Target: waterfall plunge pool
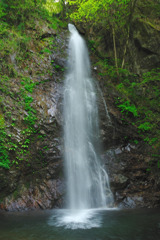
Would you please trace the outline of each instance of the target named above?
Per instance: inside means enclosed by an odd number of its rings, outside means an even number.
[[[68,210],[59,209],[61,210],[55,210],[18,212],[0,212],[0,240],[160,240],[160,210],[155,209],[113,210],[114,209],[106,210],[87,210],[89,213],[81,211],[81,216],[74,218],[74,213],[69,215],[68,216]],[[78,223],[80,228],[76,228]]]

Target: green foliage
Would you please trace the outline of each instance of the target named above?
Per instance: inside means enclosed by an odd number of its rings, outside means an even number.
[[[145,123],[141,123],[138,127],[138,129],[139,129],[144,132],[145,131],[151,130],[153,126],[152,126],[150,122],[143,122]]]
[[[29,37],[25,34],[15,29],[12,29],[12,31],[8,29],[7,36],[3,35],[2,39],[1,37],[0,40],[0,54],[1,58],[0,63],[1,61],[0,68],[1,72],[7,73],[6,74],[10,77],[15,77],[17,74],[16,70],[13,64],[9,63],[7,64],[5,61],[7,57],[13,56],[15,55],[15,60],[17,63],[21,63],[22,61],[22,59],[24,59],[28,58],[29,54],[28,51],[30,47],[30,44],[31,38]]]
[[[112,25],[114,23],[118,24],[120,19],[121,24],[125,24],[123,22],[124,14],[128,15],[128,11],[126,9],[130,0],[117,0],[119,1],[111,0],[84,0],[70,0],[68,1],[70,5],[75,5],[74,12],[70,14],[71,19],[79,21],[91,21],[95,23],[100,23],[101,25],[105,25],[107,28],[107,23],[111,24]]]
[[[122,114],[122,122],[125,124],[131,124],[135,127],[135,131],[136,131],[139,138],[151,146],[154,154],[158,154],[158,150],[160,147],[160,140],[159,142],[160,131],[159,127],[160,123],[160,111],[159,107],[160,97],[159,91],[160,73],[160,68],[153,69],[145,73],[140,76],[130,73],[127,69],[118,68],[119,74],[119,79],[117,79],[116,68],[109,61],[107,59],[101,60],[94,65],[100,69],[99,76],[99,82],[103,78],[107,79],[106,84],[108,88],[111,86],[111,88],[118,92],[119,97],[115,97],[115,104],[120,110]],[[137,143],[137,140],[134,141]]]
[[[34,127],[35,122],[37,119],[36,114],[35,116],[36,112],[35,110],[32,106],[33,98],[29,95],[28,94],[28,93],[32,93],[34,88],[37,85],[29,78],[23,77],[22,80],[24,81],[21,81],[21,86],[22,84],[23,88],[21,88],[21,93],[24,103],[24,108],[27,112],[27,114],[24,118],[25,123],[34,131],[33,125]]]
[[[160,122],[159,111],[160,111],[159,106],[160,98],[159,89],[160,73],[160,69],[158,68],[145,73],[140,77],[135,76],[131,74],[125,77],[123,76],[122,82],[117,86],[118,91],[126,97],[129,98],[131,103],[136,105],[137,112],[138,114],[134,120],[132,119],[135,127],[137,127],[137,131],[140,137],[152,147],[154,153],[157,154],[160,147],[159,137],[160,133],[159,126]]]
[[[36,111],[34,108],[34,101],[32,94],[36,86],[49,80],[39,81],[33,77],[29,77],[30,71],[32,75],[32,65],[33,69],[37,63],[33,60],[38,59],[43,60],[54,48],[53,44],[54,38],[52,37],[41,40],[39,36],[42,34],[41,25],[46,24],[46,22],[48,27],[56,29],[60,26],[64,26],[67,24],[62,22],[54,16],[52,18],[52,13],[46,9],[47,0],[1,0],[0,3],[0,80],[0,159],[0,167],[8,169],[14,164],[18,168],[20,163],[25,160],[27,162],[29,158],[29,151],[28,149],[37,132],[35,125],[37,119],[36,115]],[[21,132],[19,132],[19,141],[14,135],[19,126],[21,126]],[[37,67],[37,71],[36,74],[41,75],[46,74],[41,72],[40,67]],[[62,9],[62,3],[55,3],[53,0],[50,4],[57,5],[61,4]],[[17,110],[19,112],[20,116],[16,119]],[[47,73],[51,74],[48,69],[45,69]],[[42,142],[45,136],[41,136],[41,140]],[[61,11],[60,9],[55,11],[55,13]],[[13,114],[16,109],[15,115]],[[42,52],[42,46],[44,50]]]
[[[7,168],[7,169],[13,164],[14,164],[18,167],[20,161],[22,161],[25,157],[27,153],[27,150],[31,140],[30,139],[32,135],[36,132],[34,128],[34,125],[37,118],[36,116],[36,112],[32,105],[33,103],[33,97],[30,95],[33,91],[36,85],[31,78],[23,76],[19,79],[20,84],[19,85],[19,94],[13,95],[10,96],[13,97],[13,103],[14,101],[14,97],[16,102],[21,102],[21,106],[22,106],[26,113],[26,115],[24,115],[23,119],[25,123],[25,129],[20,133],[25,136],[25,137],[21,139],[22,140],[18,142],[13,138],[12,134],[8,134],[8,131],[6,127],[5,128],[5,123],[3,115],[0,115],[1,116],[0,121],[1,119],[0,126],[0,167]],[[12,93],[9,88],[13,85],[11,83],[12,79],[5,75],[3,75],[0,79],[2,84],[0,89],[4,94],[9,95]],[[7,119],[10,123],[10,126],[15,127],[16,127],[17,123],[17,120],[15,119],[10,111],[7,111],[3,106],[3,111]],[[10,153],[12,153],[12,155],[16,153],[15,159],[13,159],[11,163],[10,161]],[[1,100],[3,105],[4,100],[2,96]],[[11,108],[14,110],[14,107]]]
[[[52,0],[46,0],[45,4],[44,5],[45,9],[46,8],[50,15],[51,17],[54,13],[58,13],[62,11],[63,7],[61,2],[63,1],[54,2],[56,1]]]
[[[43,149],[47,151],[48,150],[49,150],[48,146],[44,146]]]
[[[5,124],[4,118],[2,114],[0,114],[0,167],[2,167],[8,169],[9,169],[10,165],[10,161],[9,160],[7,148],[5,144],[6,135]]]
[[[47,48],[44,48],[42,51],[42,53],[47,53],[51,54],[51,50]]]
[[[127,113],[125,114],[132,113],[134,117],[137,117],[138,115],[136,106],[132,104],[128,101],[124,101],[123,103],[118,105],[118,106],[121,110],[122,114],[123,112]]]
[[[7,5],[6,5],[4,1],[1,1],[0,4],[0,19],[1,19],[6,15],[5,10]]]
[[[11,23],[15,23],[17,24],[22,23],[34,13],[34,11],[41,9],[45,0],[1,0],[0,9],[0,17],[3,21],[4,20],[4,16],[7,21]],[[32,8],[32,12],[31,10]]]
[[[25,87],[23,88],[27,91],[27,92],[32,93],[35,86],[36,86],[36,82],[35,84],[29,77],[22,77],[21,85]],[[24,100],[26,101],[24,102],[28,102],[29,100],[28,98],[27,100],[27,96]],[[24,92],[23,89],[22,87],[22,90],[21,88],[22,94]],[[31,100],[30,98],[30,102],[33,102]]]

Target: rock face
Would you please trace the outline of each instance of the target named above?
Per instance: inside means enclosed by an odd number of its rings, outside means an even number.
[[[128,69],[136,74],[140,74],[149,71],[154,68],[158,68],[160,65],[160,51],[159,47],[160,43],[160,29],[155,26],[149,22],[137,19],[131,23],[132,25],[130,31],[130,36],[128,41],[127,48],[125,56],[125,63],[127,63],[124,68],[130,68]],[[111,30],[102,29],[98,27],[98,26],[94,28],[92,27],[88,29],[85,25],[86,30],[85,34],[89,40],[93,41],[97,47],[95,50],[97,55],[112,62],[114,58],[113,42],[112,37]],[[117,33],[116,38],[117,58],[123,60],[124,50],[125,47],[127,36],[124,40],[120,33]],[[101,38],[97,37],[97,33],[102,36]],[[82,26],[79,26],[80,31]]]
[[[121,208],[147,207],[159,207],[160,202],[159,197],[159,188],[157,183],[158,178],[156,178],[154,174],[147,171],[147,168],[149,159],[147,153],[148,149],[145,149],[144,145],[139,144],[139,146],[129,144],[126,146],[120,146],[115,149],[115,148],[110,149],[106,151],[103,157],[106,161],[106,163],[110,179],[111,188],[114,193],[115,199],[115,204]]]
[[[105,100],[107,104],[108,111],[110,118],[107,116],[105,107],[102,98],[99,103],[100,111],[101,137],[103,145],[104,154],[103,155],[103,161],[106,165],[110,178],[111,187],[115,197],[115,204],[121,207],[129,208],[138,207],[159,207],[160,202],[159,197],[160,191],[158,174],[159,176],[156,160],[151,156],[152,148],[141,141],[137,145],[134,143],[134,139],[138,139],[138,135],[136,133],[136,128],[128,122],[127,125],[122,121],[123,116],[121,114],[115,106],[114,99],[119,97],[114,89],[111,89],[109,85],[105,84],[106,79],[101,78],[99,82]],[[125,60],[127,64],[126,68],[138,75],[149,71],[160,66],[160,53],[159,49],[160,41],[160,32],[158,28],[146,21],[136,19],[132,24]],[[98,47],[96,50],[96,55],[101,57],[109,61],[114,58],[112,35],[109,30],[103,31],[103,29],[95,29],[91,28],[86,34],[90,40],[95,42]],[[117,34],[116,39],[116,43],[118,58],[122,60],[124,51],[124,46]],[[96,35],[98,31],[103,38],[98,38]],[[156,164],[156,169],[149,170]],[[94,77],[98,79],[98,74]]]
[[[99,100],[100,120],[101,132],[101,136],[103,148],[102,160],[106,167],[109,176],[111,189],[114,195],[115,205],[121,208],[126,208],[145,207],[149,208],[154,207],[159,207],[160,203],[159,194],[159,184],[158,169],[151,171],[148,168],[150,163],[154,164],[154,160],[150,154],[152,148],[143,142],[143,141],[136,144],[132,140],[137,138],[136,130],[131,124],[131,126],[123,124],[121,120],[121,116],[120,112],[116,109],[114,105],[112,96],[113,92],[109,92],[106,100],[110,103],[107,105],[108,109],[108,114],[106,114],[106,109],[103,102],[103,99]],[[103,89],[103,93],[105,93],[104,88]]]
[[[29,161],[26,161],[19,166],[13,165],[10,170],[0,169],[0,190],[1,194],[0,203],[0,209],[12,211],[34,209],[42,209],[59,207],[63,205],[65,190],[65,184],[63,170],[63,161],[62,157],[63,153],[62,125],[63,125],[62,108],[62,99],[64,71],[66,64],[67,34],[65,30],[55,38],[55,51],[49,54],[45,64],[41,63],[44,69],[52,67],[53,73],[51,77],[46,74],[43,76],[34,76],[34,69],[26,74],[32,74],[32,78],[36,78],[40,82],[44,84],[38,84],[33,92],[34,106],[37,112],[37,121],[34,126],[37,131],[29,145]],[[98,102],[99,106],[101,135],[103,150],[102,159],[109,174],[111,187],[115,198],[115,205],[121,207],[127,208],[140,207],[156,207],[160,206],[160,183],[157,172],[152,172],[147,171],[148,164],[151,160],[148,147],[141,143],[137,145],[130,141],[136,137],[134,126],[125,126],[122,122],[120,112],[115,108],[114,99],[115,94],[113,90],[109,92],[102,82],[99,87],[104,91],[98,93],[99,98]],[[160,57],[159,47],[160,39],[159,33],[156,29],[156,36],[154,38],[155,32],[151,26],[142,23],[136,27],[134,32],[132,32],[133,37],[129,44],[129,50],[130,58],[134,59],[131,64],[133,68],[132,70],[138,72],[154,67],[158,66]],[[10,128],[19,142],[20,141],[21,124],[18,128]],[[41,39],[57,34],[45,28]],[[14,117],[21,120],[18,112],[14,111]],[[16,67],[15,57],[12,55],[12,61]],[[17,88],[16,81],[13,90],[16,94]],[[107,106],[104,105],[106,100]]]
[[[29,135],[25,131],[26,137],[22,132],[22,130],[28,127],[24,124],[24,114],[27,114],[21,106],[15,108],[14,102],[11,98],[9,102],[3,101],[6,108],[13,109],[12,114],[16,120],[16,125],[11,126],[8,121],[7,131],[12,135],[12,139],[18,144],[27,140],[30,143],[24,147],[25,151],[19,155],[24,159],[11,166],[9,170],[0,168],[0,190],[1,194],[0,199],[0,209],[11,211],[17,211],[33,209],[44,209],[62,206],[65,190],[64,184],[63,164],[62,155],[63,150],[62,133],[62,99],[63,87],[64,69],[66,65],[67,35],[67,31],[55,35],[56,34],[45,26],[41,39],[54,35],[56,40],[53,42],[54,51],[40,61],[31,49],[33,59],[31,64],[32,72],[29,70],[25,72],[27,76],[36,86],[33,91],[27,95],[33,99],[32,106],[36,114],[36,121],[33,127],[34,131]],[[13,79],[14,87],[10,90],[19,93],[19,86],[15,78]],[[12,151],[10,158],[14,160],[17,156],[15,151]],[[18,71],[24,71],[19,68]],[[32,65],[36,62],[35,66]]]
[[[146,22],[141,21],[139,20],[135,21],[132,28],[130,40],[128,48],[128,53],[127,62],[129,62],[131,67],[131,70],[139,74],[144,72],[149,71],[154,68],[158,68],[160,65],[160,51],[159,47],[160,43],[160,31],[157,29],[152,25]]]
[[[62,205],[62,201],[63,197],[64,189],[62,180],[60,180],[59,175],[61,175],[60,171],[63,169],[57,169],[61,167],[61,163],[57,161],[57,163],[50,163],[46,169],[40,169],[39,174],[36,179],[30,180],[30,178],[28,182],[25,182],[29,176],[24,176],[25,180],[21,179],[18,183],[16,182],[17,187],[13,194],[9,194],[9,196],[5,197],[4,201],[0,203],[0,208],[3,210],[14,211],[18,211],[36,209],[46,209],[54,207],[58,207]],[[13,178],[13,174],[11,171],[5,179],[9,181]],[[57,175],[57,178],[54,176]],[[41,181],[40,179],[41,176]]]
[[[3,195],[9,195],[0,203],[0,208],[7,210],[21,210],[42,208],[42,209],[60,206],[62,202],[64,191],[63,171],[62,156],[61,152],[62,148],[61,137],[61,125],[60,112],[61,110],[60,101],[62,93],[62,85],[51,81],[37,88],[34,93],[34,99],[38,118],[40,126],[38,137],[39,138],[28,147],[31,155],[31,159],[28,163],[21,166],[21,172],[13,166],[10,171],[6,170],[0,169],[0,189]]]

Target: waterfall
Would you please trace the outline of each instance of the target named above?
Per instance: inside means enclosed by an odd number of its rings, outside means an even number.
[[[68,71],[66,75],[64,90],[64,151],[65,165],[67,184],[67,209],[77,210],[95,208],[102,208],[111,206],[113,199],[109,184],[108,176],[101,162],[99,151],[99,133],[98,112],[95,87],[91,74],[88,52],[85,42],[78,32],[74,25],[69,24],[68,27],[71,34],[69,44]]]

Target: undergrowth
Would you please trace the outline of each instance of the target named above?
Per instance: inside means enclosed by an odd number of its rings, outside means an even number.
[[[107,79],[106,85],[110,84],[117,92],[119,97],[115,97],[115,106],[121,111],[122,117],[124,123],[132,124],[137,132],[138,136],[139,136],[137,140],[135,138],[134,140],[137,144],[140,138],[141,139],[152,147],[152,151],[151,155],[157,163],[158,168],[160,168],[160,155],[159,151],[160,147],[160,138],[159,140],[160,132],[160,110],[159,106],[160,98],[159,88],[160,84],[160,68],[153,69],[139,76],[129,72],[127,69],[118,68],[119,74],[119,80],[117,77],[117,72],[114,66],[108,63],[108,59],[104,60],[101,60],[95,65],[100,67],[101,71],[100,70],[99,75]]]
[[[57,30],[67,24],[60,20],[55,15],[61,11],[60,3],[55,3],[48,0],[38,0],[34,1],[30,0],[1,0],[0,3],[0,65],[0,167],[8,169],[13,165],[18,169],[21,162],[22,162],[29,166],[30,164],[29,160],[30,156],[29,148],[32,144],[34,137],[39,135],[37,120],[37,114],[34,105],[34,91],[38,84],[43,84],[43,81],[37,80],[45,75],[52,76],[52,67],[48,68],[43,68],[39,66],[41,62],[45,62],[45,58],[48,58],[54,49],[54,36],[46,37],[42,38],[43,33],[42,30],[43,26],[45,28]],[[19,117],[17,118],[17,112],[19,112]],[[53,8],[48,8],[52,5]]]

